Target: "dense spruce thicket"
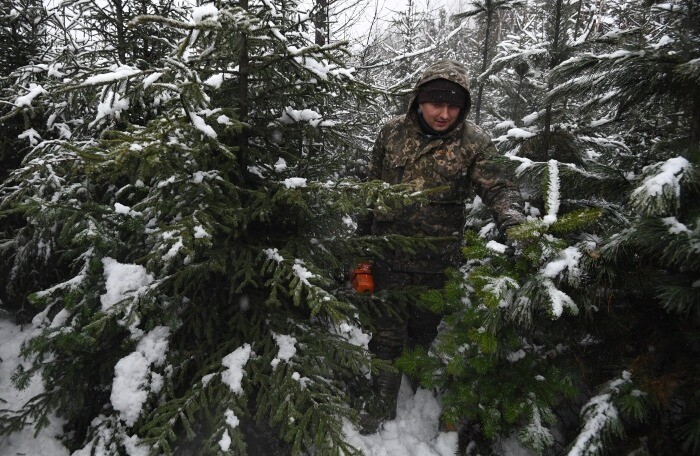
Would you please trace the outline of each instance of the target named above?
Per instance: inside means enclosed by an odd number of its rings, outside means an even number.
[[[380,256],[384,248],[427,241],[359,236],[354,230],[373,206],[401,204],[411,193],[361,180],[374,133],[381,121],[405,108],[406,92],[424,67],[440,57],[461,60],[471,68],[475,118],[491,134],[518,177],[529,221],[500,238],[478,198],[470,202],[461,269],[451,271],[448,286],[420,297],[423,304],[444,314],[444,323],[431,351],[406,351],[396,366],[440,396],[445,427],[460,432],[460,454],[502,454],[501,441],[516,438],[534,454],[700,454],[700,310],[700,8],[694,0],[595,1],[551,0],[473,2],[453,16],[442,9],[424,11],[414,2],[353,46],[336,40],[334,14],[344,6],[337,2],[306,6],[288,1],[215,2],[195,7],[174,1],[64,2],[48,13],[40,1],[12,0],[2,7],[1,41],[13,44],[0,60],[0,262],[2,310],[38,331],[23,351],[27,361],[13,378],[19,388],[40,373],[46,389],[18,412],[0,411],[0,433],[43,424],[46,414],[57,412],[66,419],[66,446],[77,454],[132,454],[145,449],[155,454],[353,454],[341,431],[345,419],[355,420],[367,388],[367,373],[378,366],[366,349],[374,315],[371,301],[347,291],[346,272],[354,259]]]

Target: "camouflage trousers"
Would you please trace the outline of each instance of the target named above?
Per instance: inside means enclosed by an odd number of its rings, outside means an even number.
[[[405,347],[412,348],[419,346],[427,350],[437,334],[437,328],[442,316],[410,303],[407,306],[406,318],[402,318],[394,315],[386,309],[379,309],[382,315],[377,322],[376,330],[370,343],[370,349],[381,359],[394,360],[399,356]],[[442,271],[447,265],[437,263],[431,272],[420,272],[401,270],[385,266],[380,263],[374,270],[375,283],[378,290],[388,290],[387,297],[380,302],[382,306],[392,306],[396,305],[391,293],[394,290],[413,290],[417,293],[431,289],[439,289],[443,287],[445,282],[445,276]]]
[[[395,315],[387,309],[378,309],[382,315],[376,323],[375,331],[368,347],[379,359],[393,361],[400,356],[405,347],[412,348],[421,347],[427,350],[437,335],[438,326],[442,316],[409,303],[403,316]],[[392,292],[409,289],[417,291],[415,297],[420,290],[439,289],[444,286],[445,277],[442,272],[447,266],[441,260],[433,264],[431,269],[422,272],[400,269],[401,264],[381,263],[375,264],[374,275],[377,288],[384,297],[380,302],[379,306],[393,306],[398,305]],[[397,401],[402,376],[400,372],[384,370],[372,375],[372,385],[376,401],[372,425],[377,427],[381,422],[395,418]],[[368,432],[375,432],[372,428]]]

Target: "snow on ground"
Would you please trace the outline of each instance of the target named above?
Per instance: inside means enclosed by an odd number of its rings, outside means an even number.
[[[415,395],[404,377],[400,393],[396,420],[386,422],[377,434],[362,436],[348,423],[344,429],[351,444],[360,449],[368,456],[453,456],[457,449],[457,433],[441,433],[438,428],[440,409],[439,404],[431,393],[420,388]],[[0,317],[0,409],[17,409],[30,398],[41,392],[42,385],[39,379],[35,377],[27,389],[19,391],[11,384],[11,375],[19,364],[18,353],[22,342],[30,338],[34,331],[28,326],[23,329]],[[62,424],[60,419],[53,417],[49,426],[43,430],[35,437],[32,429],[27,429],[6,437],[0,437],[0,456],[34,455],[49,456],[68,456],[68,452],[59,441]]]
[[[440,433],[438,427],[440,412],[440,406],[432,393],[419,387],[415,395],[405,376],[400,389],[397,411],[397,418],[384,424],[376,434],[362,436],[348,424],[344,429],[350,444],[362,450],[366,456],[452,456],[456,454],[457,450],[458,437],[456,432]]]
[[[4,319],[0,318],[0,409],[17,409],[28,400],[42,391],[41,379],[35,377],[25,390],[20,391],[14,388],[11,382],[11,376],[20,363],[17,356],[22,342],[28,339],[33,333],[30,327],[21,328]],[[68,452],[57,438],[62,431],[62,421],[53,416],[48,427],[44,429],[35,437],[33,430],[29,429],[4,437],[0,437],[0,456],[34,455],[39,456],[67,456]]]

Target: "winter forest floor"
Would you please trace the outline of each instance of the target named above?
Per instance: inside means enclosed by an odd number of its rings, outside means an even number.
[[[368,456],[450,456],[455,454],[457,447],[457,436],[455,432],[445,433],[438,431],[440,407],[434,396],[426,390],[420,388],[415,395],[408,382],[404,379],[399,398],[397,418],[389,422],[376,434],[364,436],[359,434],[352,426],[346,425],[345,431],[351,444],[360,449]],[[20,391],[11,384],[11,375],[21,361],[18,355],[22,342],[30,338],[33,333],[31,326],[20,327],[0,317],[0,408],[17,409],[30,398],[40,393],[43,388],[40,379],[35,377],[27,389]],[[68,452],[59,441],[62,423],[59,418],[53,417],[50,425],[34,437],[34,430],[29,427],[22,431],[0,439],[0,456],[68,456]]]

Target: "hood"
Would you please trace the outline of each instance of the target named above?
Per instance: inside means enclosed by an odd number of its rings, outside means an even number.
[[[459,85],[467,92],[467,104],[460,114],[460,117],[463,119],[469,111],[471,104],[471,99],[469,85],[469,79],[467,71],[464,65],[454,60],[442,60],[432,64],[426,68],[416,83],[412,92],[409,104],[409,112],[415,112],[415,103],[419,87],[428,82],[437,79],[446,79]]]

